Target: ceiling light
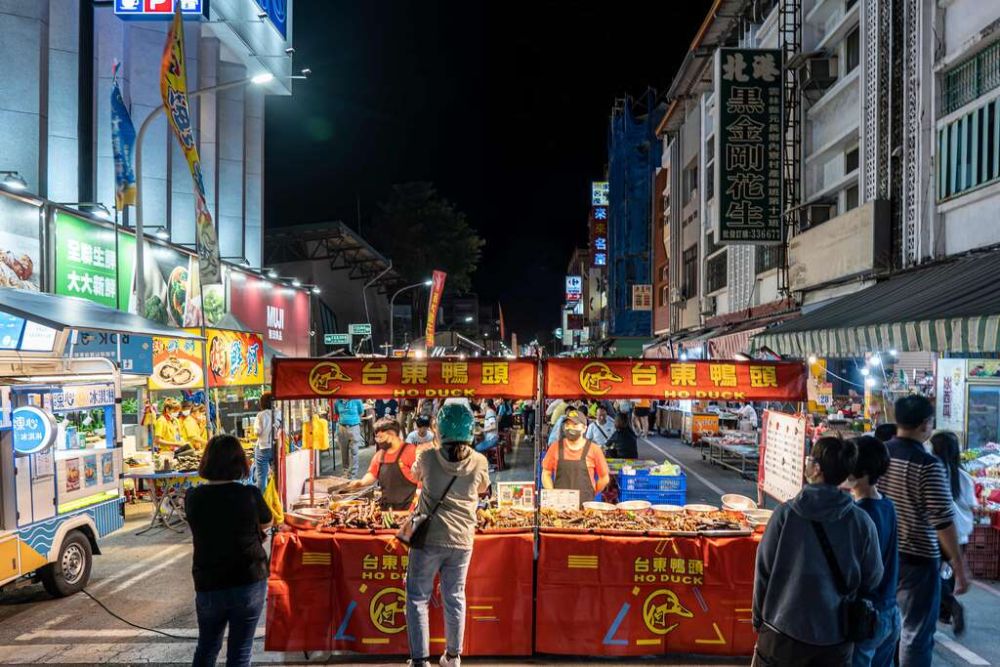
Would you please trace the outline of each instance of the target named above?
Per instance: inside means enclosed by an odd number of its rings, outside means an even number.
[[[860,372],[861,372],[862,376],[866,376],[867,377],[870,373],[869,369],[867,367],[863,367]]]
[[[267,276],[272,279],[277,279],[278,275],[277,271],[272,268],[267,270]]]
[[[311,290],[313,294],[320,294],[322,289],[318,286],[313,286]]]
[[[274,75],[269,72],[263,72],[256,75],[251,78],[251,82],[256,85],[260,85],[269,83],[274,80]]]
[[[28,187],[26,181],[15,171],[0,171],[0,174],[3,174],[2,184],[6,187],[15,190],[24,190]]]
[[[812,354],[808,356],[808,362],[811,366],[812,365],[817,363],[817,356],[813,354]]]
[[[155,232],[156,237],[162,240],[169,240],[170,236],[170,232],[164,227],[159,227]]]
[[[293,278],[292,282],[292,286],[297,287],[301,287],[302,285],[301,281],[297,278]]]

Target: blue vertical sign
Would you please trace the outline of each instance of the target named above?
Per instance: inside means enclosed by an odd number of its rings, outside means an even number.
[[[287,14],[288,0],[255,0],[256,4],[266,13],[271,24],[276,28],[283,38],[287,38]]]

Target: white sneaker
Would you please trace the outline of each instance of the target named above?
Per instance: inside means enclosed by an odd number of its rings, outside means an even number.
[[[441,657],[439,661],[440,667],[460,667],[461,663],[461,657],[457,656],[453,658],[448,657],[447,653],[444,653]]]

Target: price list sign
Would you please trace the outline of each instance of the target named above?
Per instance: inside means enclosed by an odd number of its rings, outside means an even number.
[[[806,426],[805,417],[767,410],[764,414],[760,451],[761,469],[758,478],[758,486],[765,493],[782,502],[786,502],[798,494],[803,484]]]
[[[721,48],[716,51],[716,134],[718,149],[715,172],[715,189],[717,205],[715,236],[717,243],[775,244],[783,241],[781,173],[782,97],[781,51],[774,49]]]

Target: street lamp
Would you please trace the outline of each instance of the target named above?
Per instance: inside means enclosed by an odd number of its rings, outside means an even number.
[[[1,184],[9,189],[21,191],[27,189],[27,183],[23,177],[16,171],[12,170],[2,170],[0,173],[2,176]]]
[[[421,282],[406,286],[396,291],[390,299],[390,324],[389,347],[386,353],[386,357],[390,356],[392,347],[394,346],[394,299],[400,294],[405,291],[423,286],[429,287],[434,283],[430,278]]]
[[[466,316],[463,321],[466,323],[472,323],[474,318],[471,316]]]
[[[154,119],[164,111],[164,105],[157,105],[147,116],[142,123],[136,138],[135,151],[135,161],[136,195],[135,199],[136,219],[135,223],[136,249],[135,263],[136,271],[135,285],[136,293],[141,301],[144,292],[143,203],[142,154],[143,140],[146,132]],[[216,92],[232,88],[266,84],[274,80],[275,76],[267,71],[247,78],[215,85],[192,91],[188,93],[188,98],[192,99],[210,92]],[[292,80],[306,79],[306,70],[302,70],[303,74],[287,77]]]
[[[82,210],[85,208],[90,209],[90,213],[105,220],[112,220],[113,217],[109,209],[102,202],[59,202],[59,205],[64,206],[72,206]]]

